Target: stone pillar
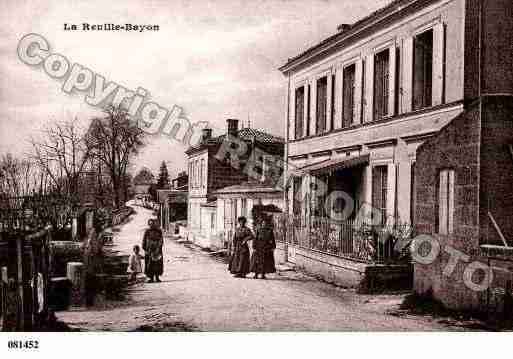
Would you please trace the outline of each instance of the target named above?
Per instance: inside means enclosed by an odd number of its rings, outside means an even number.
[[[83,262],[67,262],[67,277],[71,283],[71,303],[74,305],[81,305],[84,292],[85,276],[85,268]]]

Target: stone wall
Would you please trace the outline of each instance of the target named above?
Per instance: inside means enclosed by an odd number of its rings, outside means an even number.
[[[480,147],[478,106],[476,105],[456,118],[436,136],[428,140],[418,148],[415,176],[416,207],[415,212],[417,234],[429,234],[439,241],[441,250],[435,261],[430,264],[421,264],[416,262],[414,266],[414,290],[420,294],[433,293],[434,297],[450,308],[473,308],[480,305],[478,296],[464,285],[463,278],[464,267],[461,262],[453,270],[444,272],[449,261],[450,255],[447,251],[449,247],[468,254],[475,252],[479,245],[479,147]],[[451,169],[455,171],[454,206],[454,230],[451,236],[439,236],[437,227],[438,215],[438,182],[439,174],[441,169]]]

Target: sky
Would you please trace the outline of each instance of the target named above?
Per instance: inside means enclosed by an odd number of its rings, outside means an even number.
[[[67,94],[61,90],[62,82],[49,77],[41,68],[26,65],[18,57],[16,51],[20,38],[29,33],[38,33],[48,40],[51,52],[62,54],[73,63],[78,63],[114,82],[134,90],[141,87],[149,91],[151,100],[168,109],[176,105],[183,108],[191,122],[207,121],[218,135],[225,130],[227,118],[238,118],[246,125],[249,119],[251,126],[281,136],[285,136],[286,79],[278,69],[287,60],[336,32],[337,24],[354,22],[386,4],[391,0],[314,0],[282,1],[186,0],[149,1],[121,0],[101,1],[93,0],[47,1],[0,0],[0,154],[10,152],[21,157],[29,151],[29,139],[40,135],[42,129],[54,121],[64,121],[75,118],[86,125],[89,119],[100,114],[97,109],[85,103],[83,94]],[[187,167],[183,145],[161,135],[148,137],[147,144],[134,161],[133,173],[145,166],[156,172],[164,160],[173,176]],[[85,22],[92,24],[158,24],[159,31],[144,32],[64,31],[64,23],[80,25]]]

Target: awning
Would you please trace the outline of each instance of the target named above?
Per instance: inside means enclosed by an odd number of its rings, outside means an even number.
[[[367,165],[369,162],[369,154],[364,155],[348,157],[341,157],[329,159],[319,162],[302,167],[294,170],[291,173],[292,176],[301,176],[305,174],[316,175],[328,173],[341,169],[355,167],[363,165]]]

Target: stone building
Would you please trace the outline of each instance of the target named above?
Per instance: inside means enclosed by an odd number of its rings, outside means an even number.
[[[429,247],[418,251],[426,260],[415,263],[414,288],[418,294],[429,294],[450,308],[484,312],[509,316],[513,313],[512,288],[513,274],[513,222],[511,218],[513,211],[513,6],[510,0],[463,0],[459,17],[465,22],[457,35],[462,40],[462,51],[456,64],[464,82],[458,86],[458,95],[463,98],[464,109],[434,136],[417,149],[415,188],[416,195],[415,222],[419,234],[428,234],[433,241]],[[447,62],[447,72],[451,64]]]
[[[262,172],[262,165],[257,165],[263,161],[254,157],[276,156],[279,158],[283,158],[284,139],[253,128],[246,127],[239,129],[238,120],[234,119],[227,119],[227,133],[213,138],[211,129],[205,129],[200,143],[187,149],[189,181],[188,214],[187,224],[189,236],[189,240],[204,248],[222,248],[224,244],[224,237],[217,232],[217,196],[216,191],[222,188],[243,183]]]
[[[354,23],[340,25],[335,34],[289,60],[280,69],[287,79],[288,94],[287,121],[286,171],[290,185],[288,191],[289,213],[294,217],[293,244],[286,248],[289,260],[323,274],[331,280],[348,285],[361,285],[368,273],[393,272],[398,268],[384,265],[395,255],[391,248],[397,238],[397,229],[416,223],[415,182],[424,175],[417,167],[417,149],[428,139],[436,135],[464,112],[469,100],[469,92],[475,91],[472,82],[478,72],[475,66],[476,26],[474,20],[479,0],[395,0],[385,7]],[[512,6],[503,1],[493,1],[493,6]],[[324,237],[312,239],[322,228]],[[361,222],[371,222],[371,228],[363,227]]]

